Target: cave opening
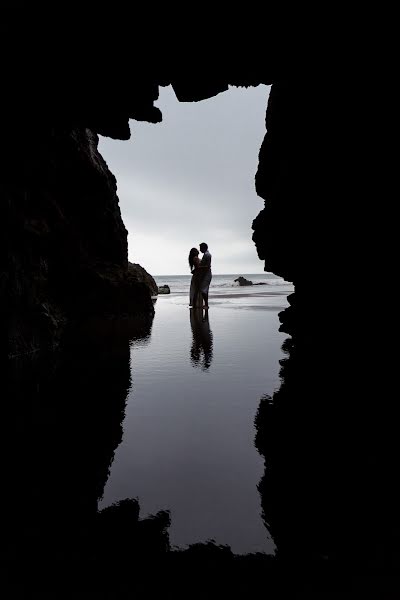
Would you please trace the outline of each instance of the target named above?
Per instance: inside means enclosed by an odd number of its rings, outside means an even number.
[[[163,510],[169,510],[171,524],[168,530],[171,546],[180,549],[210,540],[229,546],[234,553],[262,552],[272,555],[275,545],[264,522],[257,487],[263,474],[263,460],[255,446],[255,420],[260,400],[273,394],[279,386],[279,362],[283,356],[281,347],[286,335],[279,332],[278,313],[287,307],[286,297],[292,290],[292,285],[272,273],[265,273],[251,238],[251,223],[264,201],[256,195],[254,183],[259,151],[265,132],[265,117],[269,88],[262,85],[252,88],[233,88],[209,99],[194,103],[179,103],[172,88],[161,88],[158,106],[164,115],[161,124],[133,123],[131,141],[100,139],[99,150],[116,179],[123,221],[128,230],[128,258],[133,263],[138,263],[153,275],[157,284],[170,286],[170,295],[157,297],[151,334],[145,341],[131,343],[131,387],[128,393],[122,441],[116,451],[99,505],[101,513],[130,498],[138,498],[141,517],[145,519]],[[189,249],[206,240],[212,254],[212,279],[210,289],[210,312],[188,309],[190,275],[187,259]],[[239,285],[234,279],[241,276],[254,285]]]
[[[155,124],[131,120],[131,139],[123,142],[100,136],[99,150],[117,180],[117,191],[123,220],[128,231],[128,256],[130,261],[141,264],[152,275],[182,275],[187,273],[187,258],[189,249],[205,239],[213,250],[213,273],[239,275],[261,272],[263,268],[251,239],[251,223],[263,206],[263,201],[256,193],[254,183],[259,151],[265,132],[265,116],[270,86],[260,85],[258,87],[242,88],[230,86],[229,90],[199,102],[179,102],[171,86],[160,88],[160,95],[156,103],[163,116],[162,122]]]

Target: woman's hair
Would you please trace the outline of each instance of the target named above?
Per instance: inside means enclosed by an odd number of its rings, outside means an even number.
[[[198,248],[192,248],[190,251],[188,259],[188,260],[191,272],[192,271],[194,267],[194,257],[197,256],[198,256],[199,252],[197,249]]]

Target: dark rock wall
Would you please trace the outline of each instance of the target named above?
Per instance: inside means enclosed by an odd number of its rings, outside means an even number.
[[[23,140],[9,144],[4,161],[6,166],[2,180],[1,221],[2,266],[1,295],[3,309],[1,318],[9,355],[57,345],[68,323],[75,322],[90,315],[130,315],[143,312],[152,313],[153,309],[147,285],[129,272],[127,256],[127,232],[122,221],[116,191],[116,182],[97,150],[98,136],[88,129],[51,127],[27,131]]]
[[[293,565],[300,564],[302,569],[315,568],[331,570],[332,581],[341,589],[355,578],[396,573],[398,560],[399,520],[395,506],[400,497],[394,490],[399,452],[394,423],[398,421],[398,412],[388,389],[387,342],[383,320],[375,299],[379,287],[379,270],[373,270],[378,254],[386,262],[378,245],[379,211],[370,207],[375,197],[373,171],[378,168],[378,161],[367,174],[367,153],[371,151],[371,142],[360,124],[366,107],[361,103],[353,111],[351,87],[334,85],[324,77],[312,78],[294,76],[275,82],[272,86],[266,117],[267,132],[260,151],[256,183],[257,192],[265,201],[265,209],[255,218],[253,239],[266,268],[294,283],[296,292],[288,297],[290,307],[280,314],[281,329],[292,337],[284,344],[288,355],[282,362],[282,385],[272,398],[262,399],[257,420],[257,447],[265,459],[266,471],[259,486],[266,524],[277,545],[277,556]],[[374,526],[367,525],[372,514]]]

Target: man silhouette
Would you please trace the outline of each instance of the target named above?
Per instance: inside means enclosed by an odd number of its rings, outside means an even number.
[[[208,249],[208,245],[204,242],[200,244],[200,250],[203,254],[200,264],[200,268],[205,271],[202,277],[200,285],[200,290],[203,298],[204,304],[204,308],[208,309],[208,300],[209,288],[212,277],[211,266],[211,255]]]

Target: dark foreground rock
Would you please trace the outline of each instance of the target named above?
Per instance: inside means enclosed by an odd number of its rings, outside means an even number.
[[[249,286],[253,285],[253,282],[244,278],[245,277],[239,276],[238,278],[233,281],[240,283],[239,284],[239,286]]]

